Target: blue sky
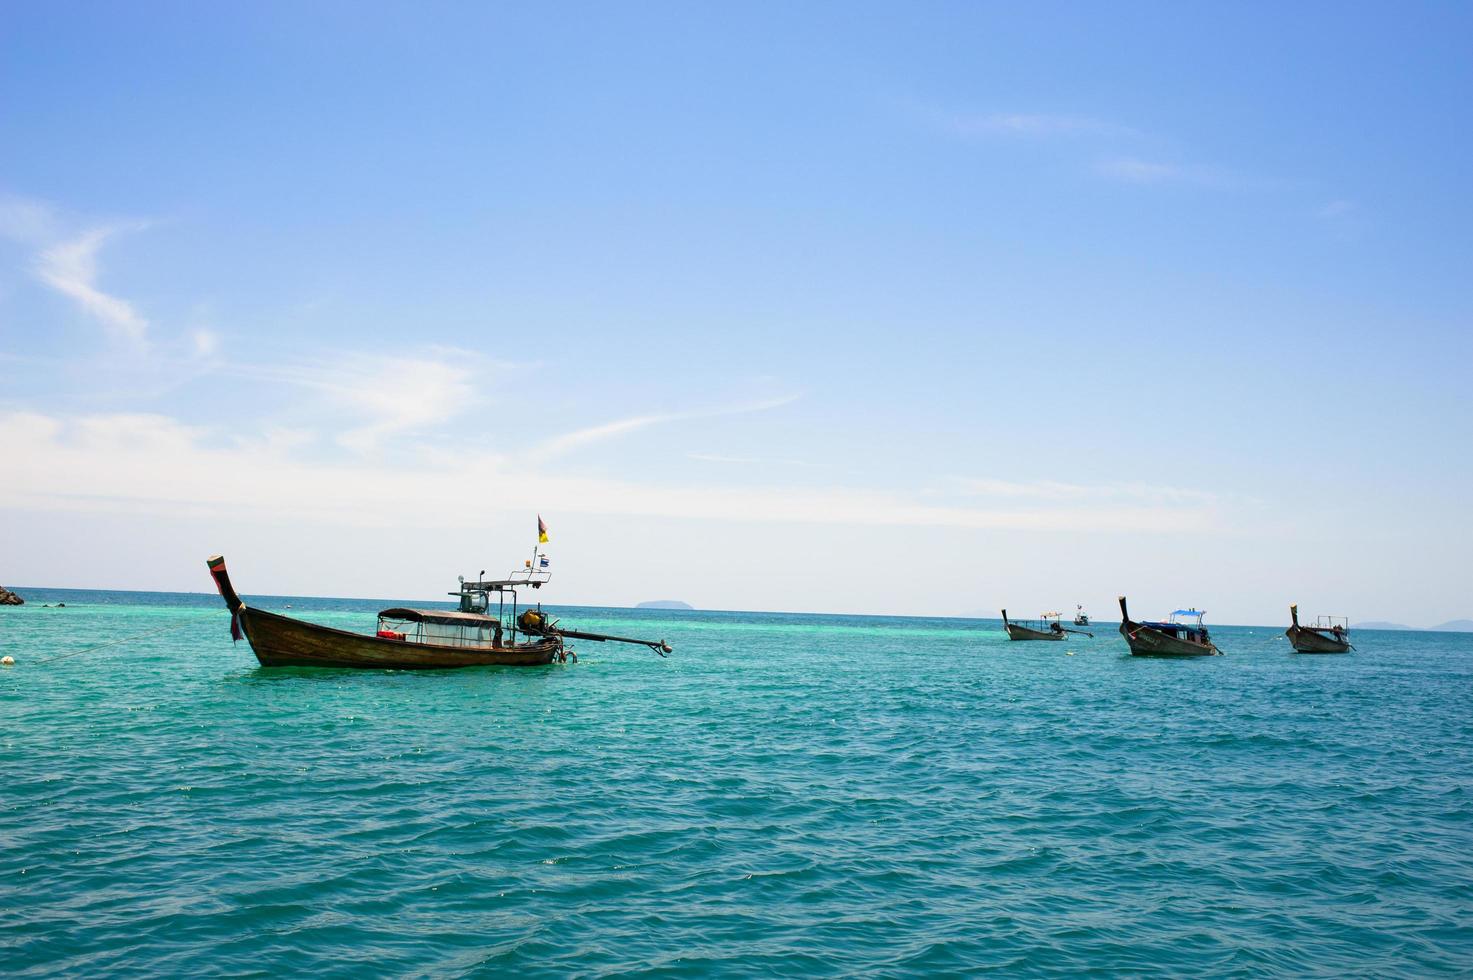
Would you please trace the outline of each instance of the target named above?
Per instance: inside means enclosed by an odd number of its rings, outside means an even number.
[[[432,596],[459,572],[519,564],[538,510],[553,527],[557,601],[611,604],[675,596],[705,607],[961,614],[1086,604],[1102,614],[1121,590],[1144,612],[1195,602],[1220,622],[1277,622],[1284,607],[1424,623],[1473,614],[1467,589],[1470,312],[1473,12],[1455,5],[547,5],[12,4],[0,26],[0,409],[11,450],[0,466],[0,575],[9,584],[203,589],[202,557],[226,550],[247,591]]]

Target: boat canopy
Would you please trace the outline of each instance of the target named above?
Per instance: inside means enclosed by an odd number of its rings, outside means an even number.
[[[434,609],[396,608],[382,610],[378,615],[380,619],[391,619],[400,621],[465,626],[475,626],[499,622],[497,618],[478,614]]]
[[[1175,637],[1180,634],[1184,634],[1193,639],[1207,634],[1206,626],[1199,623],[1195,624],[1190,624],[1173,621],[1159,622],[1142,621],[1137,625]]]
[[[1200,617],[1205,615],[1205,612],[1194,609],[1180,609],[1172,611],[1171,615],[1176,616],[1187,615]]]

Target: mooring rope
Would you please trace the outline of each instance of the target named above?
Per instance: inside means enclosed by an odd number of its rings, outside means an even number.
[[[192,622],[184,622],[144,633],[118,639],[56,656],[37,662],[38,666],[46,666],[75,656],[142,639],[182,629],[192,624]]]

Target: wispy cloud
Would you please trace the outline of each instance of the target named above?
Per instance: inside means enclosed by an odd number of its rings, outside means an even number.
[[[1174,164],[1123,157],[1103,160],[1099,162],[1096,169],[1100,175],[1114,179],[1136,183],[1156,183],[1181,179],[1184,175],[1183,168]]]
[[[410,433],[444,423],[473,408],[480,400],[475,380],[486,375],[490,365],[473,353],[439,348],[428,356],[410,357],[356,355],[334,360],[309,360],[267,365],[237,365],[226,369],[231,373],[306,389],[324,398],[328,408],[350,417],[349,426],[337,438],[339,445],[359,453],[373,452],[389,437]]]
[[[1087,135],[1094,136],[1124,136],[1135,135],[1135,130],[1103,119],[1080,115],[1035,113],[992,113],[974,114],[947,112],[937,112],[934,117],[939,124],[955,135],[967,137],[984,136],[1057,137]]]
[[[2,194],[0,198],[0,236],[21,242],[31,243],[48,241],[56,237],[57,220],[53,209],[42,202],[14,195]]]
[[[1345,199],[1334,199],[1315,210],[1314,215],[1318,222],[1335,239],[1342,242],[1352,242],[1359,238],[1365,227],[1365,217],[1361,209],[1355,202]]]
[[[697,461],[728,465],[748,465],[763,462],[759,458],[751,457],[735,457],[718,454],[687,452],[687,458]]]
[[[1026,111],[964,111],[913,98],[896,98],[890,102],[901,113],[938,132],[961,139],[1002,138],[1123,137],[1138,135],[1134,129],[1111,120],[1088,114]]]
[[[1017,481],[989,478],[968,478],[958,481],[964,492],[982,497],[1045,502],[1110,501],[1126,501],[1144,504],[1175,505],[1212,504],[1217,498],[1213,493],[1195,489],[1130,482],[1111,482],[1096,484],[1080,484],[1047,480],[1041,481]]]
[[[533,454],[538,460],[545,460],[562,455],[587,445],[623,435],[660,423],[675,421],[688,416],[678,414],[654,414],[621,419],[577,430],[552,438],[537,448]]]
[[[219,335],[214,331],[207,328],[197,328],[190,332],[190,340],[193,352],[197,357],[206,358],[213,356],[218,350],[220,345]]]
[[[1249,176],[1219,167],[1148,159],[1130,156],[1116,156],[1097,160],[1094,170],[1098,175],[1111,180],[1140,185],[1175,185],[1217,190],[1269,190],[1286,186],[1286,182],[1277,179]]]
[[[1089,165],[1087,155],[1080,164],[1091,167],[1094,174],[1109,180],[1140,185],[1180,185],[1219,189],[1246,189],[1278,186],[1277,181],[1246,177],[1219,167],[1149,158],[1139,155],[1143,146],[1160,143],[1160,139],[1133,127],[1090,114],[1002,111],[984,112],[962,112],[914,101],[899,101],[901,108],[933,129],[958,138],[973,140],[1052,140],[1060,144],[1059,153],[1078,153],[1081,145],[1106,154]]]
[[[714,453],[696,452],[686,452],[686,458],[695,461],[725,466],[738,465],[742,466],[759,465],[792,468],[796,467],[805,468],[819,466],[815,461],[782,457],[760,457],[734,456]]]
[[[32,271],[40,282],[71,299],[87,314],[97,320],[114,336],[136,345],[143,345],[147,340],[148,322],[127,300],[104,291],[98,284],[98,253],[106,242],[117,234],[141,228],[140,224],[98,225],[70,234],[63,230],[68,224],[48,203],[14,195],[0,195],[0,236],[36,250]]]
[[[656,425],[694,419],[722,417],[771,410],[791,403],[800,397],[794,394],[726,407],[635,416],[616,420],[580,429],[554,437],[535,449],[530,456],[536,461],[546,461],[583,447]]]
[[[102,291],[97,285],[97,253],[106,241],[123,229],[116,227],[96,227],[88,230],[77,236],[48,247],[41,252],[35,273],[42,282],[74,300],[83,310],[97,319],[114,335],[140,345],[146,342],[148,323],[127,301]]]

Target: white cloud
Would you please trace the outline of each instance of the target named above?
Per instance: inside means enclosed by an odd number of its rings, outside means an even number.
[[[390,530],[407,525],[461,527],[475,521],[479,508],[772,523],[1096,531],[1204,531],[1216,526],[1216,510],[1204,500],[1185,499],[1167,507],[1154,500],[1066,499],[1045,507],[1019,502],[991,506],[917,502],[915,493],[851,487],[710,487],[549,474],[529,475],[524,466],[490,455],[405,451],[390,464],[367,458],[336,462],[298,453],[299,435],[229,442],[213,438],[214,433],[159,415],[91,416],[70,420],[30,414],[0,417],[12,451],[28,461],[0,486],[0,507],[36,510],[218,515],[231,517],[266,516]],[[488,489],[474,509],[466,509],[467,494]]]
[[[86,231],[78,236],[49,246],[40,253],[35,273],[41,281],[77,302],[84,311],[96,318],[114,335],[139,345],[146,341],[148,323],[127,301],[104,292],[96,285],[97,271],[96,255],[102,245],[121,229],[114,227],[98,227]]]

